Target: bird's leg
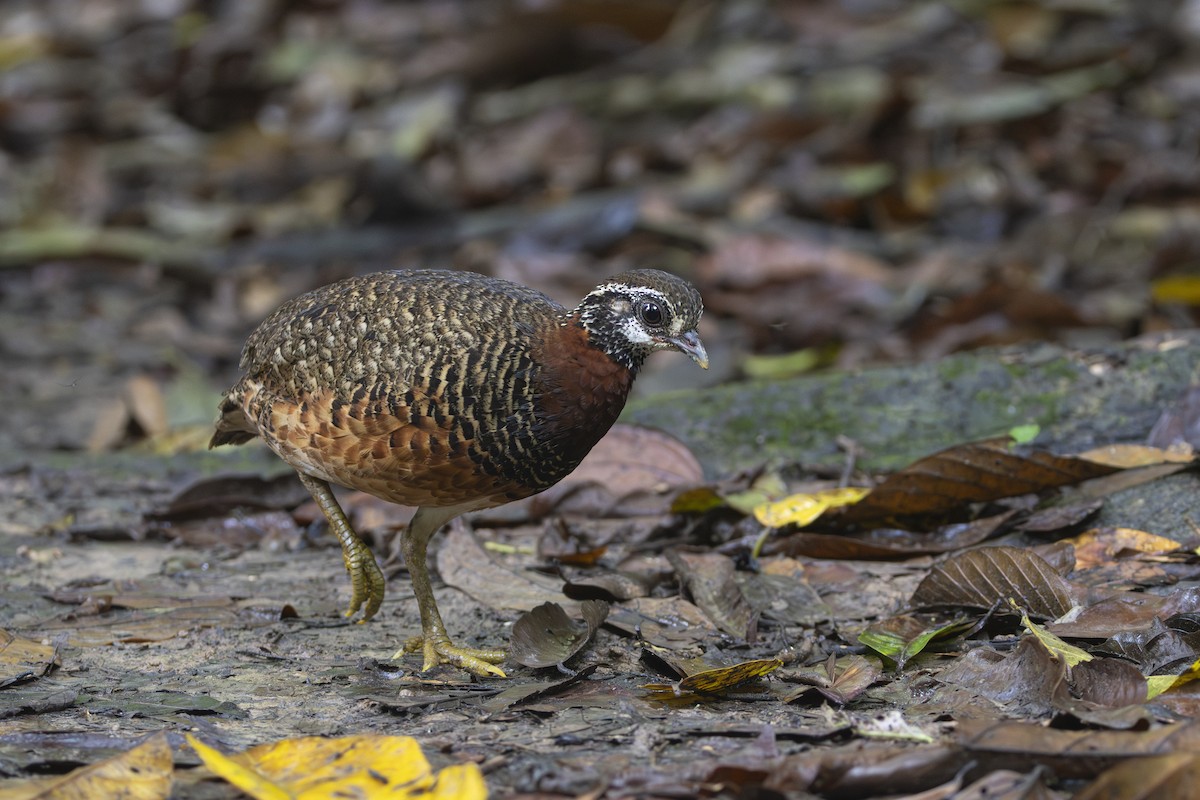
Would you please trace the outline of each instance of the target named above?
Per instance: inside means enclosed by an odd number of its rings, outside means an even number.
[[[481,676],[506,677],[505,673],[493,664],[503,661],[506,655],[503,650],[465,648],[454,645],[446,632],[431,586],[426,558],[428,542],[439,528],[459,513],[458,509],[422,507],[418,509],[403,535],[403,551],[420,612],[422,635],[410,640],[393,657],[398,657],[406,653],[421,651],[424,659],[421,671],[426,671],[440,663],[448,663]]]
[[[385,578],[369,548],[353,529],[327,482],[300,472],[299,477],[321,509],[331,529],[341,544],[345,566],[350,577],[352,592],[349,608],[346,613],[347,617],[353,616],[362,607],[363,617],[359,622],[364,622],[374,616],[381,606],[385,593]]]

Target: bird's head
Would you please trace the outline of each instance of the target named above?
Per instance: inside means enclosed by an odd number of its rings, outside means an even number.
[[[658,350],[677,349],[707,370],[708,357],[696,329],[704,307],[699,292],[687,281],[666,272],[646,269],[628,271],[607,280],[586,295],[572,314],[588,333],[590,342],[630,369],[636,371],[650,353]]]

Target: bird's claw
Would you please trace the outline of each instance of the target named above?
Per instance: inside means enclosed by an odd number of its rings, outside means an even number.
[[[422,652],[424,660],[421,671],[425,672],[442,663],[453,665],[481,677],[507,677],[504,671],[494,665],[505,660],[506,655],[505,651],[496,649],[476,649],[456,646],[447,637],[419,636],[407,641],[402,648],[392,658],[397,658],[409,653]]]
[[[359,623],[365,622],[373,617],[381,607],[385,594],[385,578],[372,553],[363,543],[359,542],[360,547],[348,547],[343,550],[344,561],[351,583],[352,594],[348,610],[344,613],[346,617],[352,617],[361,609],[364,613]]]

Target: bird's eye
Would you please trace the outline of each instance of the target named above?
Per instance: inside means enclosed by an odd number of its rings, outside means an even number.
[[[651,327],[660,327],[664,324],[665,315],[660,305],[653,301],[642,301],[638,307],[638,313],[642,322]]]

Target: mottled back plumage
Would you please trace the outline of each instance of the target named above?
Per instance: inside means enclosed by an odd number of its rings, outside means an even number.
[[[281,306],[248,339],[241,360],[242,379],[226,394],[211,445],[241,443],[257,435],[299,472],[338,530],[352,575],[375,565],[357,566],[363,547],[323,482],[337,483],[392,501],[455,514],[522,498],[548,488],[570,472],[618,418],[641,363],[654,350],[675,348],[706,366],[707,358],[694,330],[703,308],[698,293],[687,282],[656,270],[635,270],[605,281],[569,311],[539,292],[508,282],[470,273],[441,271],[392,271],[351,278],[314,290]],[[427,639],[436,625],[426,620],[432,594],[423,594],[414,574]],[[368,617],[382,598],[382,585],[368,606]],[[420,560],[434,527],[421,535]]]

